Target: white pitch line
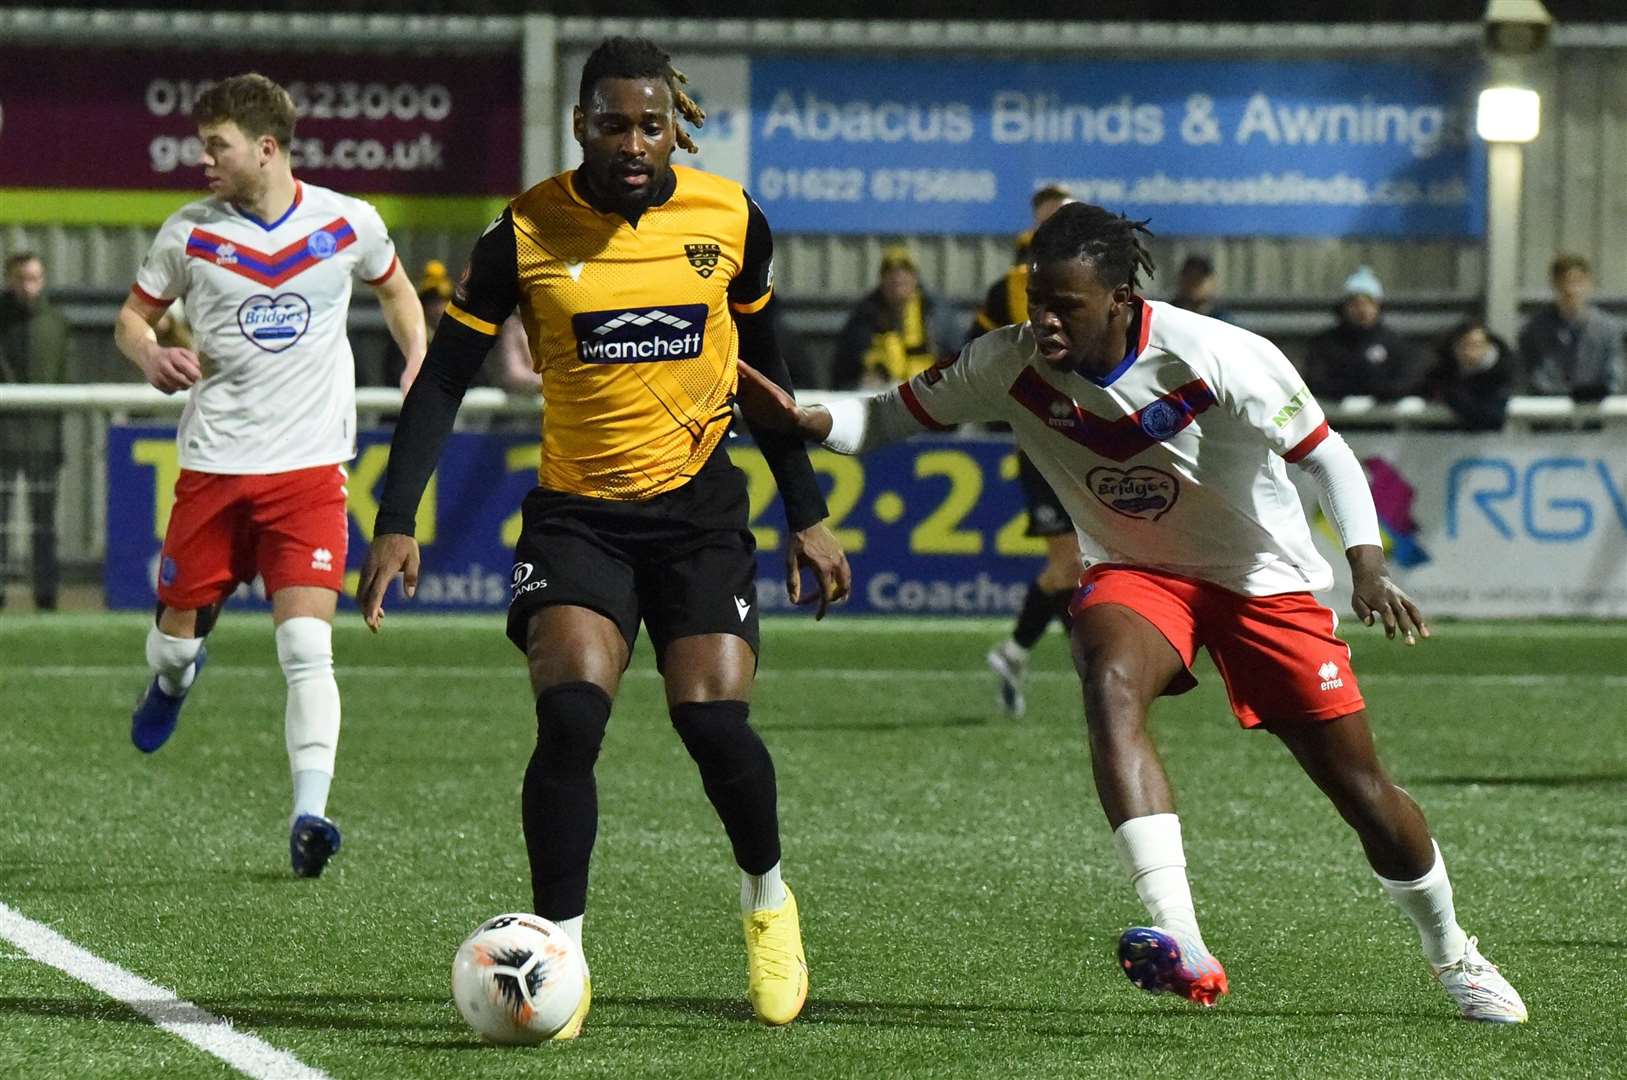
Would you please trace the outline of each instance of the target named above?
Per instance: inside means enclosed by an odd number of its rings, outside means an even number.
[[[138,1012],[160,1028],[175,1035],[256,1080],[329,1080],[328,1073],[309,1067],[288,1052],[276,1048],[253,1035],[235,1030],[228,1021],[205,1011],[171,992],[87,951],[46,926],[27,918],[0,902],[0,935],[38,962],[54,967]]]
[[[1482,673],[1478,674],[1381,672],[1357,675],[1361,682],[1372,684],[1404,683],[1413,684],[1488,686],[1541,686],[1579,684],[1606,686],[1627,686],[1627,674],[1596,674]],[[770,667],[757,671],[756,681],[788,681],[803,680],[859,682],[950,681],[988,682],[994,676],[979,667],[948,669],[886,669],[864,668],[782,669]],[[420,676],[443,680],[460,679],[504,681],[524,681],[523,666],[460,666],[456,667],[382,666],[373,665],[346,667],[341,663],[336,670],[340,681],[363,678],[399,679]],[[116,678],[129,676],[139,682],[151,677],[144,664],[90,666],[58,665],[32,668],[0,667],[0,682],[8,678]],[[279,666],[235,666],[211,664],[212,678],[283,678]],[[1029,671],[1027,680],[1075,682],[1078,676],[1065,670]],[[623,680],[654,680],[663,677],[653,666],[639,666],[624,672]]]

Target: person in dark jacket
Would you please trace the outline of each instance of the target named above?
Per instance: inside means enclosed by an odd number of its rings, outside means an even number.
[[[1493,431],[1502,429],[1515,376],[1515,354],[1506,341],[1490,332],[1482,319],[1475,317],[1458,324],[1441,342],[1436,351],[1436,363],[1425,376],[1422,393],[1431,400],[1446,404],[1458,417],[1464,430]]]
[[[61,417],[54,413],[15,413],[0,415],[0,605],[4,605],[4,568],[11,529],[10,514],[14,479],[21,472],[28,494],[34,599],[37,610],[55,610],[60,577],[55,519],[59,476],[64,454]],[[70,337],[66,317],[49,301],[44,263],[34,252],[19,251],[6,258],[4,289],[0,293],[0,383],[62,384],[68,380]]]
[[[1304,367],[1305,378],[1312,392],[1325,401],[1334,402],[1345,397],[1363,395],[1389,402],[1415,392],[1420,369],[1412,346],[1382,322],[1383,287],[1375,273],[1363,265],[1344,282],[1342,300],[1336,311],[1338,319],[1336,325],[1310,339]]]
[[[1593,283],[1590,264],[1580,255],[1560,254],[1554,258],[1549,271],[1555,301],[1538,310],[1521,330],[1518,341],[1525,372],[1525,392],[1538,395],[1568,395],[1577,401],[1595,401],[1610,394],[1621,393],[1627,381],[1627,363],[1624,358],[1622,325],[1591,302]]]
[[[896,246],[884,249],[879,270],[879,284],[853,308],[838,338],[832,370],[832,385],[838,389],[897,385],[930,366],[960,346],[959,328],[952,323],[953,311],[933,298],[921,287],[918,266],[907,248]]]

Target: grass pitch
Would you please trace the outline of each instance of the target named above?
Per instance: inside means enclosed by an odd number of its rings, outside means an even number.
[[[1584,1076],[1627,1075],[1627,726],[1627,625],[1448,625],[1413,651],[1354,626],[1355,659],[1386,761],[1426,810],[1452,871],[1462,922],[1523,993],[1533,1021],[1517,1029],[1461,1023],[1421,962],[1414,933],[1380,894],[1352,836],[1272,738],[1237,731],[1212,667],[1195,693],[1159,703],[1153,723],[1177,789],[1200,918],[1234,990],[1214,1011],[1134,991],[1112,961],[1118,932],[1144,917],[1119,867],[1090,785],[1077,688],[1058,635],[1039,649],[1024,722],[997,719],[982,655],[1004,623],[769,621],[753,716],[778,761],[787,875],[800,899],[814,988],[804,1018],[785,1031],[756,1028],[745,1003],[735,869],[692,766],[668,724],[651,658],[642,644],[618,702],[598,771],[602,817],[586,929],[596,997],[583,1040],[518,1051],[480,1046],[449,1001],[453,949],[482,918],[530,904],[517,794],[535,727],[522,666],[496,619],[390,619],[377,640],[349,617],[335,635],[346,720],[331,808],[345,845],[319,882],[288,873],[281,681],[267,617],[230,612],[211,640],[211,661],[170,745],[148,759],[128,745],[128,709],[145,681],[142,616],[0,618],[0,901],[335,1077],[571,1077]],[[232,1069],[0,940],[0,1077],[230,1076]]]

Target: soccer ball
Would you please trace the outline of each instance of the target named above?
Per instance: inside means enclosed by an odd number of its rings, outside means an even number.
[[[452,968],[452,996],[463,1018],[485,1039],[499,1044],[537,1044],[550,1038],[565,1026],[581,1002],[586,974],[582,952],[571,936],[554,923],[526,912],[496,916],[480,925],[458,948]]]

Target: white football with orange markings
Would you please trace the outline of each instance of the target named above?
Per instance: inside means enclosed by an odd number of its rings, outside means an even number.
[[[453,963],[452,984],[454,1002],[467,1023],[486,1040],[502,1044],[533,1044],[545,1041],[564,1028],[581,1002],[587,972],[581,950],[569,934],[553,922],[528,913],[509,913],[485,921],[459,946]]]

